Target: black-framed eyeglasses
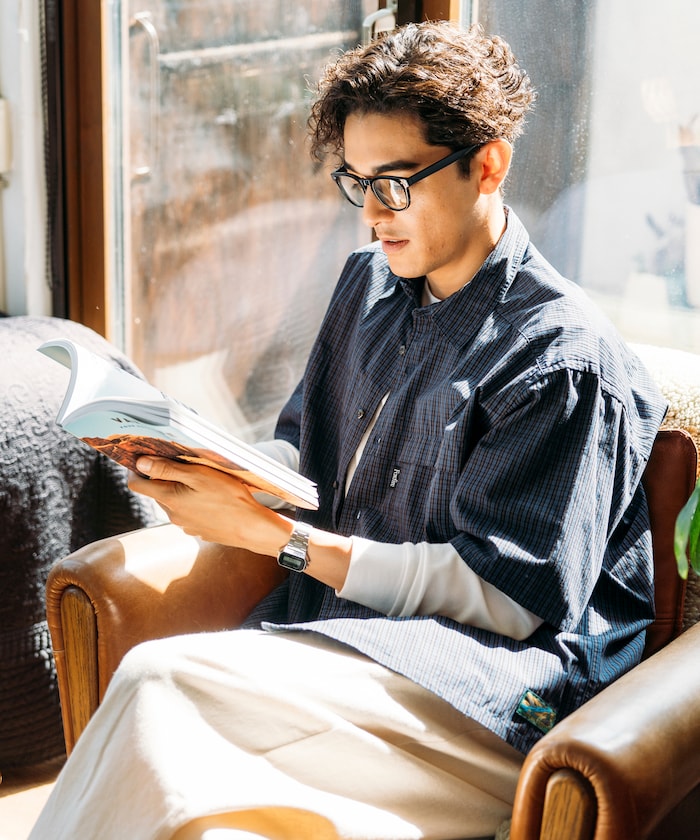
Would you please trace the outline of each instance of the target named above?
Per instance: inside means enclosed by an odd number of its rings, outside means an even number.
[[[456,151],[407,178],[397,176],[383,175],[367,178],[363,178],[346,171],[343,167],[330,173],[343,196],[356,207],[363,207],[367,188],[371,187],[373,193],[383,206],[394,211],[401,211],[407,209],[410,205],[410,186],[459,160],[479,148],[481,144],[476,144]]]

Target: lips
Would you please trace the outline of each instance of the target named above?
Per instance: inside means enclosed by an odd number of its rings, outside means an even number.
[[[394,253],[395,253],[403,248],[408,244],[408,240],[381,238],[381,242],[384,253],[388,255]]]

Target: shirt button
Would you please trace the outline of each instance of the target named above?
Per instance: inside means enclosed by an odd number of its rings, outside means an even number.
[[[335,480],[332,485],[333,489],[336,490],[339,488],[339,481]]]
[[[406,351],[406,346],[402,344],[399,348],[399,355],[401,356],[405,355]]]
[[[357,412],[357,419],[360,420],[364,418],[365,414],[365,410],[360,408]]]

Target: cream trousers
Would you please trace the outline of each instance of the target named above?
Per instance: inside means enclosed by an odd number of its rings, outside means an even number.
[[[29,838],[38,840],[190,840],[213,828],[235,828],[276,840],[394,840],[490,837],[509,815],[523,756],[496,736],[426,690],[347,647],[314,633],[232,631],[171,638],[141,645],[128,654],[115,675],[102,705],[80,738]]]

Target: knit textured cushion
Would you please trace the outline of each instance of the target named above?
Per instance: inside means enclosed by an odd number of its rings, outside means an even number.
[[[152,504],[128,491],[125,470],[55,426],[55,418],[67,385],[69,372],[35,349],[48,338],[69,337],[138,374],[122,354],[91,330],[72,322],[51,318],[9,317],[0,319],[0,559],[0,768],[33,764],[60,755],[64,749],[59,703],[50,640],[45,618],[45,582],[51,563],[88,542],[156,522]]]
[[[631,347],[640,357],[669,403],[669,409],[661,428],[683,428],[689,433],[700,451],[700,355],[680,350],[641,344],[635,344]],[[691,571],[688,578],[684,607],[683,626],[686,629],[700,620],[700,576]]]

